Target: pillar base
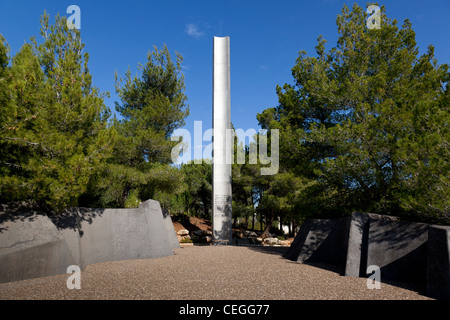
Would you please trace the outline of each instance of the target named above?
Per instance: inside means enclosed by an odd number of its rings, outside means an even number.
[[[226,240],[213,240],[212,243],[214,246],[225,245],[225,246],[228,245],[232,245],[232,241]]]

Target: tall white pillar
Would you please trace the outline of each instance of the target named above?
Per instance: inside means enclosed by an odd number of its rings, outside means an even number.
[[[232,195],[231,180],[231,140],[227,130],[231,129],[230,94],[230,44],[229,37],[214,37],[213,44],[213,195],[212,199],[213,203],[212,209],[213,239],[213,244],[231,244],[232,238],[232,203],[231,199]]]

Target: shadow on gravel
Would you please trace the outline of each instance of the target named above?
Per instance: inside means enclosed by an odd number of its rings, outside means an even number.
[[[280,257],[284,257],[283,256],[289,248],[290,247],[281,247],[263,246],[248,246],[249,249],[259,252],[267,254],[275,255],[279,255]]]
[[[301,262],[293,261],[289,259],[284,257],[285,254],[290,247],[282,247],[260,246],[248,246],[249,249],[255,251],[260,252],[265,254],[276,255],[283,259],[288,263],[303,264],[333,272],[343,277],[343,271],[341,267],[334,265],[324,263],[316,262]],[[395,281],[383,280],[381,286],[385,284],[402,288],[407,290],[414,291],[420,294],[423,294],[419,286],[409,283],[399,281]]]
[[[303,264],[311,266],[322,269],[336,273],[343,277],[344,274],[344,270],[342,270],[342,268],[338,266],[324,263],[316,262],[303,262]],[[302,262],[297,262],[300,263]]]
[[[253,246],[248,248],[252,249],[252,250],[267,254],[276,255],[277,255],[286,260],[287,263],[292,263],[299,264],[302,262],[293,261],[285,257],[286,252],[289,250],[289,247],[281,247],[261,246]],[[309,262],[303,262],[303,264],[309,265],[315,267],[323,269],[340,274],[342,273],[342,269],[337,266],[332,265],[323,263]]]

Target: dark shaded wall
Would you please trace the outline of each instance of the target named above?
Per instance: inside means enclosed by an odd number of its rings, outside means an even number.
[[[285,257],[298,262],[325,263],[336,266],[343,271],[345,267],[346,258],[348,243],[348,232],[350,217],[335,219],[310,219],[305,222],[294,240]]]
[[[393,281],[413,284],[417,286],[421,292],[431,297],[439,299],[450,299],[450,226],[436,226],[420,223],[400,221],[395,217],[362,213],[353,213],[351,217],[332,219],[310,219],[305,221],[285,256],[288,259],[305,263],[316,262],[335,266],[344,276],[367,277],[366,271],[368,266],[374,265],[380,267],[381,282]]]

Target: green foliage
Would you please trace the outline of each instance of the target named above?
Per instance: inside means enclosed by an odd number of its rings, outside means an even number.
[[[199,163],[197,164],[192,161],[190,163],[182,164],[180,168],[184,178],[184,184],[183,191],[180,195],[186,213],[190,214],[192,213],[197,216],[202,216],[209,218],[211,214],[211,209],[212,201],[211,197],[212,191],[212,165],[205,162]]]
[[[184,77],[181,71],[182,57],[178,52],[175,64],[172,60],[168,49],[165,45],[160,52],[156,46],[153,52],[149,52],[147,56],[148,61],[144,66],[140,65],[137,69],[141,71],[141,77],[132,77],[129,69],[125,76],[125,82],[121,88],[122,79],[116,78],[116,90],[122,100],[122,104],[116,103],[116,109],[124,118],[119,127],[126,138],[135,137],[135,140],[131,139],[126,141],[139,145],[142,150],[136,157],[145,157],[149,160],[168,162],[170,158],[170,151],[175,143],[168,139],[175,129],[184,125],[184,120],[189,114],[189,108],[186,103],[187,99],[185,93]]]
[[[184,92],[184,77],[181,72],[182,57],[178,54],[174,63],[166,46],[160,51],[156,48],[148,54],[148,62],[143,66],[139,66],[140,77],[132,77],[130,70],[126,73],[124,82],[116,76],[116,89],[122,101],[116,104],[116,110],[124,118],[119,121],[114,117],[108,125],[110,113],[103,101],[103,95],[93,86],[88,67],[89,56],[84,50],[79,30],[68,30],[65,17],[57,16],[53,25],[49,25],[49,17],[45,12],[41,19],[41,42],[33,38],[11,60],[5,39],[0,36],[0,101],[2,110],[0,120],[0,202],[29,201],[47,209],[57,211],[72,206],[137,207],[141,201],[160,195],[167,205],[178,210],[177,203],[178,186],[183,184],[184,174],[180,169],[171,166],[171,150],[176,143],[169,140],[173,131],[184,124],[184,119],[189,113]]]
[[[127,199],[125,200],[124,207],[127,208],[138,208],[140,203],[139,195],[138,191],[139,193],[138,189],[132,189],[129,193]]]
[[[65,17],[57,16],[53,25],[49,25],[49,16],[45,13],[41,19],[41,44],[32,37],[31,44],[26,43],[12,59],[11,67],[7,66],[6,52],[4,42],[0,46],[0,66],[3,79],[1,83],[0,150],[0,200],[3,202],[29,200],[45,208],[56,210],[77,205],[79,196],[85,192],[91,176],[95,172],[102,161],[110,156],[113,134],[107,127],[108,110],[103,102],[102,96],[92,84],[92,79],[87,66],[89,58],[87,53],[81,54],[85,45],[81,43],[80,34],[77,30],[68,30]]]
[[[99,205],[111,207],[136,206],[139,202],[150,198],[154,199],[157,194],[172,192],[179,192],[178,187],[183,182],[183,176],[179,169],[171,166],[171,151],[176,143],[170,140],[170,136],[174,130],[184,124],[184,119],[189,113],[189,108],[186,104],[187,98],[184,93],[184,77],[181,72],[182,57],[177,53],[177,62],[173,62],[166,46],[160,51],[156,48],[147,56],[148,60],[144,66],[139,66],[140,76],[132,77],[129,69],[123,81],[116,76],[116,90],[121,99],[121,104],[116,103],[116,111],[123,117],[121,121],[114,119],[112,127],[118,135],[113,147],[113,155],[103,167],[92,188]]]
[[[260,222],[264,217],[266,222],[265,227],[265,232],[269,232],[275,219],[285,219],[290,220],[294,218],[295,214],[295,203],[297,198],[300,193],[308,184],[308,179],[296,175],[284,167],[279,168],[279,172],[274,175],[262,175],[261,172],[262,165],[259,158],[255,164],[249,162],[249,150],[255,147],[253,142],[245,148],[245,163],[241,164],[235,163],[232,166],[232,180],[233,196],[232,206],[234,219],[240,218],[244,218],[246,222],[257,212]],[[260,141],[259,134],[255,134],[254,141]],[[235,153],[237,153],[236,145],[241,142],[235,141]],[[252,227],[260,226],[259,222],[258,224]],[[269,144],[268,148],[270,151],[271,147]]]
[[[319,36],[315,57],[307,57],[306,52],[301,51],[292,70],[295,84],[276,87],[280,105],[266,110],[257,116],[262,126],[281,129],[280,162],[290,170],[313,181],[298,197],[297,208],[304,215],[341,215],[356,210],[413,217],[417,219],[438,222],[449,218],[449,147],[448,143],[449,133],[448,66],[438,64],[434,56],[434,48],[430,45],[426,54],[419,56],[411,23],[407,19],[399,29],[396,21],[387,18],[382,6],[381,28],[369,30],[365,25],[367,15],[364,10],[355,4],[351,12],[345,5],[337,20],[339,38],[336,46],[326,52],[324,39]]]
[[[169,211],[172,216],[176,216],[180,215],[184,213],[184,205],[181,201],[182,197],[179,191],[173,192],[165,192],[157,190],[155,193],[154,198],[158,200],[159,201],[162,208]]]
[[[355,3],[351,11],[346,5],[336,20],[339,36],[336,46],[326,50],[326,39],[319,35],[314,57],[301,50],[292,69],[293,83],[277,86],[278,106],[265,110],[256,116],[263,129],[278,129],[280,133],[280,166],[277,175],[261,175],[261,162],[249,164],[249,147],[246,147],[245,163],[232,165],[233,187],[233,217],[248,220],[256,211],[267,232],[276,218],[298,222],[308,217],[329,217],[345,215],[353,211],[377,212],[437,223],[450,223],[449,138],[450,106],[448,65],[438,63],[434,56],[434,47],[430,45],[426,53],[419,55],[412,24],[407,20],[399,27],[396,20],[389,19],[381,6],[381,29],[366,28],[367,13]],[[146,64],[138,66],[136,77],[128,69],[123,80],[116,75],[116,90],[121,100],[115,107],[121,119],[109,119],[110,113],[103,101],[103,94],[93,85],[88,66],[89,56],[84,50],[79,31],[67,29],[66,18],[57,16],[53,25],[49,25],[49,16],[45,13],[41,19],[41,40],[31,39],[11,58],[5,38],[0,36],[0,203],[30,200],[33,204],[56,211],[70,206],[137,207],[141,201],[152,198],[160,201],[163,208],[175,213],[186,213],[208,217],[211,211],[212,167],[208,164],[187,164],[177,167],[171,166],[171,150],[177,144],[169,139],[175,129],[183,126],[189,111],[181,66],[183,59],[178,53],[173,61],[167,46],[148,53]],[[238,152],[241,142],[235,141],[235,157]]]

